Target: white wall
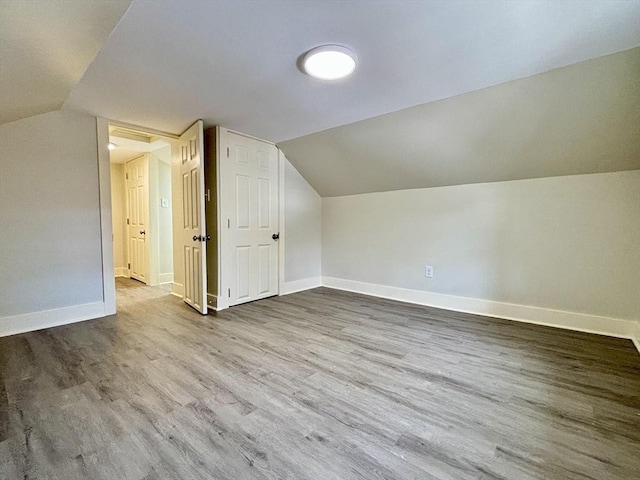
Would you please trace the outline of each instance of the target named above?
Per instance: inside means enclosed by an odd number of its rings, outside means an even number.
[[[82,312],[67,310],[68,316],[99,316],[103,298],[103,289],[96,125],[95,117],[64,111],[57,111],[0,125],[0,334],[22,330],[20,322],[31,322],[35,317],[10,317],[41,311],[88,305]]]
[[[322,199],[322,267],[325,283],[329,285],[348,285],[332,278],[427,292],[575,312],[597,316],[631,320],[640,320],[640,171],[560,177],[367,194]],[[425,278],[424,267],[428,264],[435,267],[434,279]]]
[[[115,276],[127,275],[126,227],[126,212],[125,191],[124,164],[110,164],[111,184],[112,220],[113,226],[113,253]]]
[[[173,243],[172,220],[172,213],[171,206],[172,202],[171,189],[171,152],[170,147],[166,147],[163,152],[153,152],[158,156],[160,160],[158,164],[158,189],[159,197],[157,200],[159,203],[158,220],[159,234],[159,283],[165,283],[173,281]],[[167,201],[167,206],[163,208],[162,203],[163,199]]]
[[[285,291],[288,292],[320,285],[322,272],[321,257],[322,250],[321,245],[321,199],[317,192],[313,189],[293,166],[285,158],[285,247]]]

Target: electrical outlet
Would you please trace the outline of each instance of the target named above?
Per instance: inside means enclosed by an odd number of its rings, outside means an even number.
[[[164,198],[162,198],[161,201],[161,207],[164,208],[168,208],[169,206],[169,200]]]
[[[425,266],[425,277],[428,278],[433,278],[434,274],[434,267],[432,266],[429,265]]]

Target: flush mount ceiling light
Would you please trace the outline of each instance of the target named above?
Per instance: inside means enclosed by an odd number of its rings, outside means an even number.
[[[108,150],[112,151],[116,149],[117,147],[117,145],[115,143],[109,142],[107,146]]]
[[[313,49],[306,53],[303,58],[302,63],[303,70],[309,75],[313,77],[325,80],[336,80],[347,77],[355,71],[356,65],[356,58],[355,54],[345,47],[337,45],[324,45]]]

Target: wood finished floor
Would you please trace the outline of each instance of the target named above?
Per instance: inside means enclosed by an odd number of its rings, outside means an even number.
[[[233,308],[215,316],[201,317],[163,290],[118,280],[118,316],[0,339],[0,479],[235,479],[596,479],[640,479],[640,356],[629,341],[565,331],[404,304],[321,288]]]

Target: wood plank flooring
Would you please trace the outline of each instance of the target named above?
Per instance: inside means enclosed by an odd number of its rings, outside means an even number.
[[[117,316],[0,339],[0,479],[107,479],[111,480],[192,479],[368,479],[640,479],[640,357],[630,341],[572,332],[410,305],[321,288],[233,308],[214,316],[201,317],[163,290],[119,279]]]

